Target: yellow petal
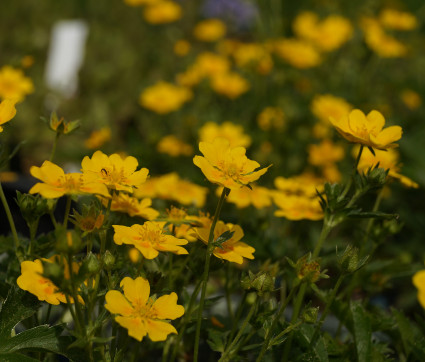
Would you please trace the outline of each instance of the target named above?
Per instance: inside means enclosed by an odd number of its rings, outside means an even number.
[[[115,290],[111,290],[106,293],[105,298],[106,302],[105,307],[107,310],[113,314],[120,314],[124,316],[129,316],[133,311],[132,307],[122,293]]]
[[[125,297],[133,304],[138,303],[136,304],[142,305],[147,303],[149,297],[150,291],[150,286],[148,281],[142,277],[138,277],[134,280],[129,277],[126,277],[121,281],[120,286],[123,287]]]
[[[177,298],[178,300],[177,294],[173,292],[172,294],[162,296],[156,300],[152,307],[157,313],[157,319],[175,319],[181,317],[184,313],[184,307],[180,305],[177,305]]]
[[[372,134],[376,135],[377,134],[381,131],[385,124],[385,119],[381,113],[375,110],[372,110],[367,116],[367,120],[369,121],[369,125],[368,128]]]
[[[59,189],[50,185],[42,183],[36,183],[29,191],[29,193],[32,194],[38,193],[44,197],[47,198],[52,198],[50,199],[58,198],[64,195],[65,193],[64,189]]]
[[[416,272],[413,277],[412,279],[413,283],[417,289],[421,290],[425,290],[425,270],[421,270],[417,272]]]
[[[140,342],[147,333],[147,329],[144,322],[143,324],[140,318],[128,317],[117,316],[115,319],[117,323],[128,330],[128,335],[134,338]]]
[[[4,99],[0,104],[0,124],[3,124],[11,120],[16,114],[16,109],[15,107],[16,101],[8,99]]]
[[[152,341],[162,341],[166,340],[167,336],[172,333],[177,335],[177,330],[169,323],[148,319],[146,322],[146,326],[149,337]]]
[[[376,148],[381,149],[392,148],[397,147],[397,145],[391,143],[398,141],[402,136],[402,128],[399,126],[393,126],[386,128],[379,133],[376,137],[374,135],[370,134],[370,139],[373,143]]]

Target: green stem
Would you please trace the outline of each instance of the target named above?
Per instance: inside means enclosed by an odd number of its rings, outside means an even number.
[[[71,288],[72,292],[72,296],[74,300],[74,304],[76,311],[76,315],[78,320],[81,327],[81,331],[84,336],[86,335],[86,329],[82,326],[84,326],[84,319],[83,315],[78,298],[78,294],[77,289],[74,278],[72,267],[72,258],[71,254],[68,254],[68,268],[70,276]]]
[[[72,199],[71,195],[68,195],[67,198],[65,210],[63,225],[65,229],[66,227],[67,229],[68,219],[71,207]]]
[[[226,302],[227,306],[228,314],[231,320],[232,326],[234,323],[234,316],[232,308],[231,300],[231,296],[230,279],[231,281],[230,274],[231,270],[230,268],[230,264],[229,262],[226,269],[226,273],[225,278],[226,276],[225,286]]]
[[[258,302],[259,298],[258,297],[252,305],[247,316],[241,326],[238,333],[232,342],[226,349],[219,360],[219,362],[222,361],[222,362],[230,360],[228,358],[228,357],[232,352],[233,347],[237,344],[239,340],[242,336],[257,307]]]
[[[20,263],[23,261],[23,257],[21,252],[18,250],[20,247],[20,243],[13,218],[6,198],[2,187],[1,182],[0,183],[0,196],[3,206],[5,210],[8,221],[10,226],[14,241],[15,248],[15,252],[18,258]]]
[[[57,145],[60,134],[58,131],[56,134],[52,148],[51,154],[49,160],[51,162],[53,162],[54,155],[55,155]]]
[[[272,324],[267,332],[262,348],[256,362],[258,362],[262,361],[266,352],[268,348],[269,344],[273,331],[281,317],[282,314],[286,308],[289,302],[293,297],[298,287],[299,286],[293,286],[288,296],[285,300],[281,305],[277,314],[275,314]]]
[[[242,312],[244,308],[243,307],[248,294],[245,290],[242,298],[240,302],[234,318],[234,321],[232,325],[232,329],[230,334],[229,337],[229,342],[228,342],[229,344],[235,334],[237,329],[238,323],[240,319]]]
[[[343,191],[339,197],[338,196],[338,201],[342,201],[350,189],[353,182],[354,177],[358,171],[357,170],[358,166],[363,150],[364,146],[360,144],[360,148],[358,154],[356,158],[355,165],[354,163],[352,174]]]
[[[211,227],[209,235],[206,256],[204,271],[202,277],[202,287],[197,320],[196,329],[195,339],[194,354],[194,362],[198,362],[198,356],[200,336],[202,320],[202,315],[204,306],[206,290],[209,274],[209,269],[211,256],[214,249],[213,241],[214,237],[214,230],[223,206],[225,198],[230,191],[228,188],[224,187],[219,201],[217,206]]]
[[[48,304],[47,314],[46,315],[44,324],[48,324],[51,312],[52,306],[51,304]]]

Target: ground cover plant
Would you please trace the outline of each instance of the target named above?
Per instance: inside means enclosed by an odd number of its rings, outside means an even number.
[[[300,2],[232,0],[130,0],[43,2],[21,0],[0,12],[2,30],[0,62],[0,197],[1,201],[0,272],[0,360],[10,361],[388,361],[421,361],[425,359],[425,268],[423,188],[425,181],[424,132],[425,56],[425,7],[420,1]],[[76,18],[86,33],[83,57],[75,75],[55,88],[49,81],[51,31],[61,20]]]

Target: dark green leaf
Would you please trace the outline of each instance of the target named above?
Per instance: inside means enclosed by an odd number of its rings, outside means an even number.
[[[208,329],[208,338],[207,342],[213,351],[220,352],[224,352],[224,340],[223,335],[224,335],[222,331],[218,331],[213,329]]]
[[[323,362],[322,361],[328,362],[328,353],[326,349],[326,346],[322,337],[323,336],[319,336],[313,346],[309,345],[314,334],[315,329],[314,325],[307,324],[303,324],[300,328],[296,330],[296,335],[298,342],[306,348],[311,348],[312,360]]]
[[[5,362],[36,362],[40,361],[38,359],[34,359],[30,357],[21,354],[15,353],[11,354],[0,354],[0,361]]]
[[[349,212],[347,216],[350,218],[373,218],[377,219],[386,220],[398,219],[399,216],[396,214],[390,214],[379,211],[369,212],[363,212],[360,210],[353,210]]]
[[[370,320],[360,301],[352,301],[350,304],[350,308],[352,317],[354,333],[356,347],[358,360],[360,362],[367,362],[372,360],[371,350],[372,342],[371,338],[372,336],[372,332]]]

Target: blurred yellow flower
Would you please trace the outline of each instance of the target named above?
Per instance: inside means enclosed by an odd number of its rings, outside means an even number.
[[[171,252],[178,255],[188,254],[187,250],[180,246],[188,243],[188,241],[184,239],[179,239],[171,235],[166,234],[164,228],[165,222],[146,221],[143,225],[135,224],[130,227],[119,225],[113,225],[114,231],[114,242],[119,245],[126,244],[132,245],[139,250],[146,259],[153,259],[157,257],[160,251],[163,252]]]
[[[191,46],[189,42],[183,39],[179,39],[174,45],[173,49],[175,54],[179,56],[184,56],[188,54],[190,50]]]
[[[412,280],[414,285],[418,290],[418,292],[417,297],[422,307],[425,308],[425,270],[420,270],[414,274]]]
[[[195,156],[193,160],[194,164],[200,168],[209,181],[230,189],[237,189],[257,180],[266,172],[270,166],[254,171],[261,166],[256,161],[250,160],[245,156],[246,150],[244,147],[239,147],[231,148],[228,140],[224,138],[216,138],[212,143],[204,142],[199,142],[199,148],[204,156]]]
[[[81,173],[73,173],[65,174],[62,168],[49,161],[44,161],[41,167],[31,166],[30,171],[32,176],[42,181],[42,183],[36,183],[29,191],[30,194],[38,193],[47,198],[58,198],[64,195],[83,194],[94,194],[101,195],[105,197],[110,197],[107,187],[105,185],[94,182]]]
[[[249,147],[251,143],[251,137],[247,134],[245,134],[242,126],[235,124],[231,122],[225,122],[220,125],[214,122],[207,122],[198,130],[199,138],[200,142],[213,142],[215,138],[219,137],[227,139],[230,143],[230,147],[236,147],[240,146],[245,147]]]
[[[250,86],[247,80],[245,79],[237,73],[233,72],[228,72],[219,74],[213,76],[211,80],[211,86],[213,90],[217,93],[225,96],[231,99],[235,99],[244,93],[249,90]]]
[[[347,115],[351,110],[354,107],[344,99],[340,97],[338,97],[328,94],[321,95],[316,95],[313,99],[311,103],[310,108],[313,114],[320,120],[327,124],[329,123],[329,118],[339,119]]]
[[[274,203],[278,206],[278,210],[275,211],[274,215],[278,217],[284,217],[290,220],[300,220],[304,219],[313,220],[319,220],[323,218],[324,214],[317,197],[312,198],[300,195],[288,195],[284,193],[280,192],[273,192],[272,196]]]
[[[410,110],[414,110],[419,108],[422,104],[422,100],[419,94],[416,92],[410,89],[406,89],[401,92],[401,93],[400,97],[403,102]]]
[[[282,109],[277,107],[265,107],[262,111],[257,118],[257,123],[260,128],[265,131],[268,131],[272,129],[282,129],[285,124],[285,117],[284,113]]]
[[[111,211],[116,211],[126,213],[132,217],[137,216],[149,220],[155,219],[159,216],[159,212],[151,207],[153,201],[149,198],[145,198],[141,200],[137,199],[137,198],[124,193],[121,193],[112,195]],[[105,199],[101,200],[106,207],[109,201]]]
[[[16,114],[16,107],[15,109],[16,100],[4,99],[0,104],[0,133],[3,132],[3,128],[1,125],[10,121]]]
[[[303,69],[310,68],[317,66],[322,62],[321,56],[320,54],[313,45],[306,41],[297,39],[282,39],[274,41],[274,51],[278,56],[291,65],[297,68]]]
[[[188,156],[193,155],[193,147],[189,144],[185,143],[179,139],[174,135],[167,135],[162,138],[157,145],[158,152],[167,154],[173,157],[177,157],[181,155]]]
[[[134,188],[139,186],[145,182],[148,176],[148,169],[144,168],[137,171],[138,162],[135,157],[130,156],[123,158],[117,154],[113,154],[109,156],[100,151],[96,151],[90,159],[87,155],[82,161],[82,172],[87,180],[100,183],[105,185],[110,189],[132,193]]]
[[[16,69],[10,66],[3,66],[0,70],[0,99],[12,99],[17,101],[21,101],[24,97],[34,91],[34,87],[32,82],[30,78],[25,77],[21,69]]]
[[[375,156],[368,150],[365,150],[362,154],[358,165],[358,169],[365,172],[370,168],[376,166],[379,162],[379,167],[384,169],[389,170],[388,175],[389,176],[400,181],[403,185],[407,187],[417,188],[420,186],[418,184],[409,178],[401,174],[401,165],[399,162],[399,154],[397,150],[393,149],[389,149],[385,151],[378,150],[374,150]],[[358,153],[358,147],[353,148],[353,156],[356,151],[355,158]]]
[[[338,48],[343,44],[350,39],[353,33],[353,28],[350,22],[344,17],[337,15],[331,15],[320,21],[317,15],[311,12],[303,12],[296,17],[293,26],[294,31],[299,37],[310,41],[320,48],[323,51],[332,51]]]
[[[344,149],[342,146],[334,144],[331,140],[325,139],[319,144],[313,144],[308,147],[308,155],[309,153],[308,161],[311,165],[316,166],[328,166],[343,159],[345,154]]]
[[[245,208],[252,205],[257,209],[262,209],[271,205],[271,197],[270,192],[267,188],[255,185],[251,185],[251,189],[247,187],[244,187],[237,189],[232,190],[228,196],[226,200],[231,203],[235,204],[237,208]],[[219,187],[216,192],[217,196],[220,196],[223,188]]]
[[[280,176],[276,177],[274,181],[275,187],[281,192],[287,195],[293,195],[304,196],[310,198],[316,195],[316,190],[322,191],[324,182],[322,179],[315,176],[309,173],[304,173],[299,175],[287,178]]]
[[[413,14],[406,12],[402,12],[394,9],[386,8],[380,12],[379,16],[379,20],[382,25],[387,28],[395,30],[403,31],[412,30],[416,28],[418,24],[417,19]]]
[[[103,128],[93,131],[90,135],[84,142],[85,147],[89,149],[97,149],[101,147],[104,143],[108,142],[111,138],[111,131],[110,127],[103,127]]]
[[[171,84],[166,82],[161,81],[154,85],[146,88],[140,95],[139,104],[145,108],[160,114],[166,114],[177,110],[181,108],[183,104],[192,98],[192,92],[188,88]]]
[[[143,15],[146,21],[152,24],[161,24],[170,23],[176,21],[180,19],[182,15],[182,10],[180,5],[175,2],[167,0],[160,0],[147,4],[143,12]]]
[[[250,259],[254,259],[253,253],[255,252],[255,249],[244,242],[240,241],[244,235],[242,228],[238,225],[230,224],[231,223],[225,224],[223,221],[219,220],[216,225],[214,231],[214,241],[225,232],[234,232],[231,238],[221,244],[221,247],[214,248],[213,253],[216,257],[222,259],[239,264],[243,264],[244,258]],[[210,225],[206,225],[195,229],[198,236],[205,244],[208,244],[208,240],[210,231]]]
[[[128,335],[134,338],[140,342],[147,334],[153,342],[166,340],[167,336],[172,333],[177,334],[176,330],[168,321],[181,317],[184,313],[184,307],[177,304],[177,293],[173,293],[159,297],[158,299],[150,298],[150,286],[148,281],[140,276],[134,279],[126,277],[119,283],[124,292],[124,296],[121,292],[114,290],[108,291],[105,296],[105,307],[111,314],[116,314],[115,321],[128,330]]]
[[[201,41],[208,42],[214,42],[224,37],[226,33],[226,26],[221,20],[217,19],[208,19],[200,22],[196,25],[193,31],[195,38]]]
[[[25,55],[21,60],[21,66],[24,68],[29,68],[33,65],[35,61],[34,57],[30,55]]]
[[[368,147],[385,150],[385,149],[397,147],[397,144],[393,143],[400,139],[402,135],[402,130],[400,126],[394,126],[383,128],[385,124],[385,120],[383,116],[380,112],[373,110],[366,116],[361,110],[355,109],[349,113],[348,117],[344,117],[337,119],[330,117],[330,121],[341,135],[350,142],[362,144]]]
[[[269,52],[264,45],[256,43],[238,43],[235,49],[232,54],[238,67],[254,67],[258,73],[263,74],[268,74],[273,67],[273,62]]]

